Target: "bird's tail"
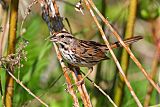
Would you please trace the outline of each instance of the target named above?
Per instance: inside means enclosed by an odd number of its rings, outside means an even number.
[[[141,36],[137,36],[130,38],[129,38],[122,41],[127,45],[129,45],[133,43],[138,41],[139,40],[144,38]],[[112,49],[114,48],[121,47],[122,46],[120,42],[118,42],[120,41],[116,42],[110,45]]]

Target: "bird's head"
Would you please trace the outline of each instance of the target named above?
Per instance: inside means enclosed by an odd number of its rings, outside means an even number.
[[[61,32],[57,34],[54,34],[54,35],[50,37],[50,41],[54,42],[58,44],[65,45],[69,45],[74,42],[75,39],[70,33],[66,32]]]

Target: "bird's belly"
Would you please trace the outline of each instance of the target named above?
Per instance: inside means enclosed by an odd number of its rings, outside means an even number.
[[[76,55],[70,50],[66,51],[68,50],[60,49],[61,54],[66,61],[70,64],[76,66],[84,67],[88,67],[89,66],[87,62],[80,60],[80,58],[76,57]],[[93,66],[92,64],[91,66]]]

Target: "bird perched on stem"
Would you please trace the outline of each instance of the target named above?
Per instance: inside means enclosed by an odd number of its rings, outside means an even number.
[[[103,60],[105,60],[110,59],[106,56],[106,52],[109,50],[106,45],[93,41],[89,41],[77,39],[78,38],[73,37],[73,35],[67,32],[60,32],[50,37],[50,41],[55,42],[57,45],[58,43],[59,50],[64,59],[70,64],[74,66],[81,67],[87,67],[89,68],[89,72],[84,76],[84,78],[88,76],[91,72],[93,70],[93,66],[97,64],[99,62]],[[133,43],[138,41],[138,40],[142,39],[142,36],[137,36],[130,38],[123,41],[126,45],[129,45]],[[115,48],[123,46],[119,43],[121,42],[116,42],[110,45],[112,49]]]

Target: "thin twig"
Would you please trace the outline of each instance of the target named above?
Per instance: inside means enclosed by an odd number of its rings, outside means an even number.
[[[86,77],[98,90],[105,96],[106,96],[111,103],[114,107],[118,107],[110,97],[110,96],[105,93],[100,87],[101,86],[99,86],[93,81],[88,77]],[[85,73],[81,71],[83,74],[84,76],[85,74]]]
[[[160,107],[160,104],[156,104],[158,105],[148,106],[151,107]]]
[[[20,36],[22,36],[23,32],[22,28],[23,28],[24,23],[28,15],[30,14],[32,6],[36,4],[37,3],[39,2],[36,0],[34,0],[28,7],[25,12],[25,15],[20,26]]]
[[[145,76],[148,80],[158,92],[160,95],[160,89],[158,85],[156,85],[156,83],[151,79],[150,75],[147,74],[147,73],[141,64],[138,60],[134,55],[128,46],[126,46],[122,40],[119,35],[115,30],[110,24],[108,20],[106,19],[105,18],[99,11],[96,7],[92,0],[88,0],[91,5],[93,8],[104,22],[108,27],[114,35],[126,50],[129,54],[132,59],[136,64]]]
[[[38,97],[33,93],[29,90],[31,89],[29,89],[19,80],[7,69],[6,69],[9,75],[20,85],[32,96],[36,99],[42,104],[47,107],[50,107]]]
[[[113,51],[110,46],[108,40],[107,40],[103,31],[99,23],[92,10],[91,9],[91,8],[87,0],[84,0],[87,7],[90,12],[91,16],[92,16],[95,22],[98,27],[99,30],[101,34],[103,39],[104,39],[104,41],[110,52],[116,64],[118,69],[119,69],[121,75],[122,75],[127,86],[130,91],[131,94],[139,107],[142,107],[142,105],[138,98],[137,97],[130,84],[130,83],[124,73],[120,65],[120,64],[117,59],[114,53],[113,52]]]

